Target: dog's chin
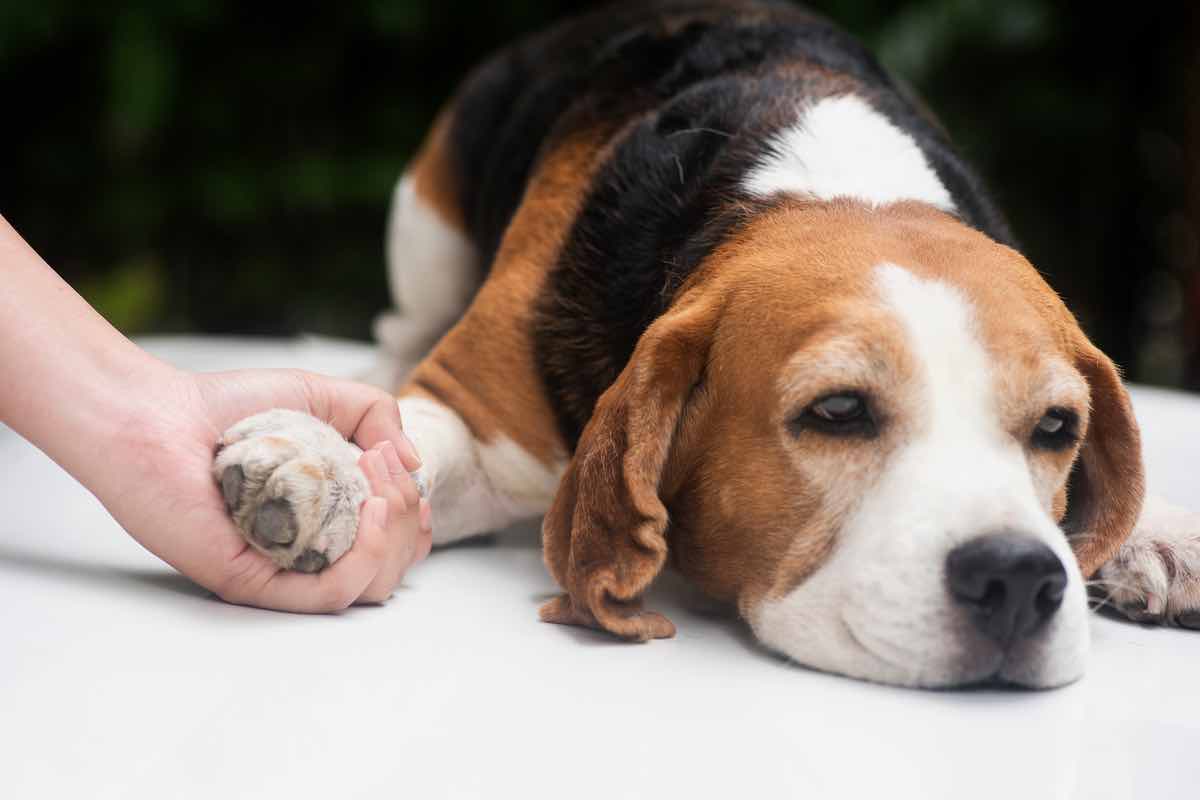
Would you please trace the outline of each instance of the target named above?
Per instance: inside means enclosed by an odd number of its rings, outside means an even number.
[[[1040,655],[1024,656],[994,652],[956,659],[952,662],[939,661],[933,662],[892,663],[861,655],[849,660],[817,658],[802,652],[788,653],[776,647],[771,647],[798,665],[833,674],[885,685],[928,690],[970,690],[991,688],[1034,691],[1055,689],[1071,684],[1084,676],[1086,658],[1072,659],[1067,663],[1059,657],[1048,658]]]
[[[1080,679],[1085,672],[1090,646],[1089,637],[1085,634],[1067,642],[1057,643],[1052,647],[1034,640],[1024,643],[1010,652],[995,675],[995,680],[1004,684],[1029,689],[1052,689],[1068,685]]]
[[[946,690],[961,689],[996,688],[1027,690],[1046,690],[1063,687],[1080,679],[1085,672],[1089,647],[1088,636],[1056,636],[1046,633],[1018,643],[1006,649],[976,635],[967,635],[956,657],[913,664],[912,670],[919,678],[913,681],[887,681],[897,685]]]
[[[977,660],[963,667],[956,675],[947,676],[947,680],[922,684],[912,684],[916,688],[923,688],[945,690],[1004,689],[1036,691],[1060,688],[1075,682],[1084,675],[1084,660],[1078,660],[1069,665],[1049,666],[1044,658],[1015,657],[1010,654],[997,653],[991,658]]]
[[[967,626],[954,626],[922,647],[895,646],[877,632],[864,634],[842,619],[779,619],[777,609],[764,609],[750,622],[760,643],[800,665],[833,674],[899,687],[944,690],[996,687],[1027,690],[1043,690],[1061,687],[1077,681],[1085,672],[1090,646],[1086,612],[1066,614],[1027,638],[1004,649]]]

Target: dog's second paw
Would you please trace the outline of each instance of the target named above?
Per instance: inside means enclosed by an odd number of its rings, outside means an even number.
[[[1115,557],[1100,569],[1097,583],[1110,604],[1127,617],[1139,622],[1200,629],[1200,515],[1170,505],[1160,499],[1150,497],[1135,529],[1123,544]]]
[[[369,483],[357,465],[361,450],[344,439],[335,429],[310,415],[288,410],[273,410],[247,418],[234,425],[221,437],[213,466],[213,475],[220,487],[230,514],[247,541],[283,568],[315,573],[332,563],[352,546],[357,529],[360,506],[370,493]]]

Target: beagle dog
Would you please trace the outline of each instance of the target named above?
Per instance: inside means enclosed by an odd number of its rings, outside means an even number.
[[[477,69],[447,106],[396,189],[386,245],[395,309],[377,322],[384,367],[377,379],[395,389],[406,428],[424,461],[419,479],[434,508],[434,541],[443,544],[543,515],[544,562],[563,593],[541,607],[543,621],[594,627],[631,641],[671,637],[673,622],[642,606],[641,597],[668,562],[710,597],[733,605],[765,646],[813,668],[894,684],[936,687],[995,681],[1029,687],[1057,687],[1082,675],[1089,647],[1087,584],[1095,577],[1125,614],[1166,624],[1200,627],[1200,523],[1194,515],[1144,499],[1139,431],[1118,372],[1018,248],[999,211],[932,115],[855,40],[821,17],[788,3],[747,0],[663,0],[614,4],[518,42]],[[213,472],[247,541],[284,567],[318,571],[350,547],[366,488],[353,447],[317,419],[279,410],[245,420],[226,433]]]

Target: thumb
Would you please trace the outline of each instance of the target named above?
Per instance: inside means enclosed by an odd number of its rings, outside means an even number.
[[[421,462],[415,448],[405,434],[396,398],[380,389],[361,383],[301,371],[298,375],[304,386],[310,413],[327,422],[347,438],[353,440],[362,450],[369,450],[386,441],[393,443],[405,469],[411,472],[420,468]]]

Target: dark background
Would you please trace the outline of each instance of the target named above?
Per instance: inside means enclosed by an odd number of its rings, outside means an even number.
[[[347,0],[338,4],[244,3],[209,0],[82,2],[0,0],[0,212],[86,297],[124,331],[283,334],[301,331],[367,337],[372,316],[388,303],[381,255],[384,220],[391,187],[442,101],[472,64],[511,38],[589,4],[564,0]],[[888,66],[917,86],[990,182],[1031,258],[1066,298],[1097,342],[1137,380],[1200,389],[1200,4],[1184,1],[1119,4],[1119,12],[1047,0],[913,0],[828,0],[810,3],[864,39]]]

